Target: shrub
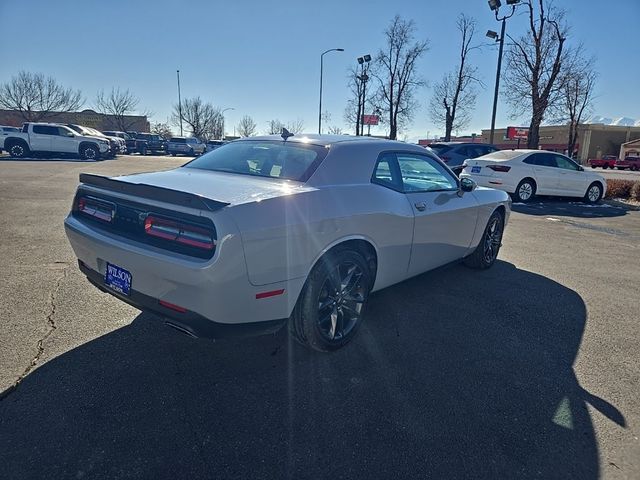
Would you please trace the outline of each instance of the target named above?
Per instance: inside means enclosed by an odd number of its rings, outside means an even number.
[[[606,198],[619,198],[626,199],[630,197],[632,188],[634,187],[634,184],[640,184],[640,182],[635,182],[630,180],[612,179],[607,179],[607,187]],[[637,188],[640,190],[640,187]]]
[[[632,187],[630,193],[630,198],[636,201],[640,201],[640,181],[636,181]]]

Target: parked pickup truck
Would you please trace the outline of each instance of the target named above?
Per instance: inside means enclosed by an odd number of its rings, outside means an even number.
[[[616,168],[623,170],[628,169],[634,171],[640,170],[640,157],[636,156],[629,156],[622,160],[617,160],[615,164]]]
[[[610,168],[613,169],[616,163],[617,159],[616,155],[605,155],[600,158],[594,159],[589,159],[588,161],[591,167],[594,168],[600,167],[604,169]]]
[[[62,153],[79,155],[82,159],[93,160],[100,159],[109,153],[110,147],[109,140],[96,137],[91,137],[78,134],[66,126],[48,123],[24,123],[21,132],[8,135],[5,139],[4,146],[10,155],[17,158],[22,158],[34,153]]]
[[[157,134],[147,133],[136,133],[128,132],[136,141],[135,151],[143,155],[157,153],[166,154],[167,144],[166,140],[161,136]]]

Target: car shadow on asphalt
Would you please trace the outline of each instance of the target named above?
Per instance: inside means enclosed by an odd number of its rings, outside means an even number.
[[[573,198],[567,199],[555,197],[536,197],[536,199],[528,203],[512,203],[512,211],[528,215],[545,216],[567,216],[581,218],[607,218],[623,216],[627,214],[629,210],[633,210],[633,207],[628,207],[621,203],[605,202],[603,201],[597,204],[587,204]]]
[[[579,294],[552,280],[499,260],[492,269],[474,272],[459,265],[426,274],[374,294],[369,305],[369,317],[350,346],[330,354],[313,353],[293,342],[283,330],[274,335],[214,342],[191,339],[163,326],[158,319],[142,313],[130,324],[69,351],[32,372],[19,387],[0,402],[0,477],[5,478],[299,478],[598,478],[600,468],[597,443],[588,405],[622,427],[626,420],[614,406],[582,389],[572,368],[589,314]]]

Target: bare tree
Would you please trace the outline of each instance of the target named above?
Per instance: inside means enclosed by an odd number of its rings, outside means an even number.
[[[255,135],[256,133],[257,126],[254,120],[249,115],[244,115],[240,121],[237,127],[239,135],[243,137],[249,137]]]
[[[444,141],[451,141],[451,131],[465,128],[470,122],[475,105],[477,93],[474,87],[480,83],[477,77],[477,68],[469,64],[468,59],[469,52],[479,47],[471,45],[475,32],[476,24],[475,20],[461,13],[457,20],[457,28],[461,34],[461,42],[459,54],[459,62],[453,71],[444,74],[441,80],[435,86],[429,105],[429,113],[431,118],[436,124],[444,126],[445,132]]]
[[[182,119],[187,125],[192,135],[202,140],[207,140],[213,138],[222,138],[222,115],[220,109],[207,102],[205,102],[199,97],[183,99],[181,109]],[[180,110],[177,104],[173,106],[173,119],[174,123],[179,124],[180,118]]]
[[[362,78],[369,78],[370,71],[368,66],[366,72],[363,68],[359,73],[357,67],[348,70],[348,87],[351,93],[351,97],[347,102],[344,114],[344,119],[349,126],[355,127],[355,135],[363,135],[363,129],[361,123],[361,116],[366,110],[366,104],[372,105],[375,101],[376,92],[371,88],[367,90]]]
[[[375,60],[377,68],[373,75],[379,80],[379,87],[378,94],[382,110],[388,118],[389,124],[389,139],[396,139],[400,126],[412,119],[416,103],[414,99],[415,89],[426,84],[416,75],[416,64],[419,59],[428,49],[428,41],[414,41],[415,31],[415,25],[413,21],[407,21],[396,15],[385,32],[386,44],[377,54]]]
[[[268,127],[266,133],[271,135],[280,134],[284,125],[279,119],[273,119],[268,122]]]
[[[60,112],[69,112],[78,110],[84,103],[80,90],[74,90],[70,88],[66,88],[59,84],[51,77],[46,77],[40,73],[33,73],[21,71],[8,82],[0,85],[0,108],[17,111],[23,120],[27,122],[38,122],[51,117]]]
[[[151,128],[151,132],[159,135],[166,139],[170,139],[173,135],[173,131],[168,123],[159,123],[152,124]]]
[[[506,54],[506,68],[503,92],[515,116],[520,116],[530,109],[531,116],[527,148],[538,148],[539,140],[539,129],[548,109],[558,105],[562,100],[563,80],[567,77],[562,75],[562,66],[569,63],[569,53],[565,45],[568,33],[568,28],[564,19],[564,11],[551,6],[551,0],[531,0],[522,2],[528,9],[528,31],[517,39],[509,37],[512,43]]]
[[[304,120],[298,118],[295,120],[287,122],[286,127],[291,133],[298,134],[303,132],[304,128]]]
[[[112,88],[110,93],[107,94],[102,90],[97,93],[95,103],[95,107],[98,112],[107,115],[106,123],[111,125],[112,128],[122,131],[129,131],[136,122],[136,120],[129,117],[134,112],[140,100],[127,89],[122,91],[118,88]]]
[[[570,66],[565,72],[565,78],[563,82],[562,97],[563,101],[562,106],[565,113],[564,119],[569,124],[569,130],[567,148],[568,155],[573,157],[578,138],[578,128],[583,118],[591,112],[595,85],[598,76],[594,66],[595,61],[592,57],[587,59],[581,54],[582,46],[576,50],[575,59]]]
[[[343,133],[343,129],[337,126],[329,126],[328,131],[329,134],[338,135],[342,135]]]

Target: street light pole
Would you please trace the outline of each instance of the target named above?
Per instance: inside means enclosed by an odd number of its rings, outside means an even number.
[[[181,102],[181,98],[180,79],[179,70],[177,70],[177,83],[178,87],[179,107],[179,114],[180,132],[180,136],[183,136],[183,128],[182,117]]]
[[[499,85],[500,79],[502,58],[506,24],[506,18],[508,17],[503,17],[501,23],[501,31],[499,41],[500,42],[496,75],[494,95],[493,104],[490,135],[489,143],[494,144],[495,124],[496,114],[497,110],[497,106],[499,91]]]
[[[228,111],[229,110],[236,110],[232,107],[227,107],[221,111],[222,121],[222,131],[221,140],[224,140],[225,134],[225,121],[224,112]]]
[[[368,54],[357,58],[358,63],[361,67],[361,75],[357,76],[357,80],[361,81],[362,87],[362,99],[359,95],[358,104],[358,109],[356,121],[356,135],[364,135],[364,125],[362,119],[366,106],[366,83],[369,79],[368,74],[368,65],[371,60],[372,56]]]
[[[320,83],[319,104],[318,127],[318,134],[322,133],[321,129],[322,127],[322,102],[323,80],[323,56],[327,53],[334,51],[339,51],[341,52],[345,50],[342,48],[334,48],[325,51],[321,54],[320,71]]]
[[[491,124],[490,137],[489,141],[492,145],[494,142],[495,126],[495,121],[497,109],[497,104],[499,92],[499,86],[501,71],[501,67],[506,25],[506,20],[514,15],[516,6],[521,0],[506,0],[507,5],[511,7],[511,13],[500,18],[498,16],[498,12],[501,5],[501,0],[488,0],[489,7],[494,12],[496,20],[501,22],[501,32],[498,40],[497,33],[492,31],[487,31],[487,36],[500,41],[495,85]]]

